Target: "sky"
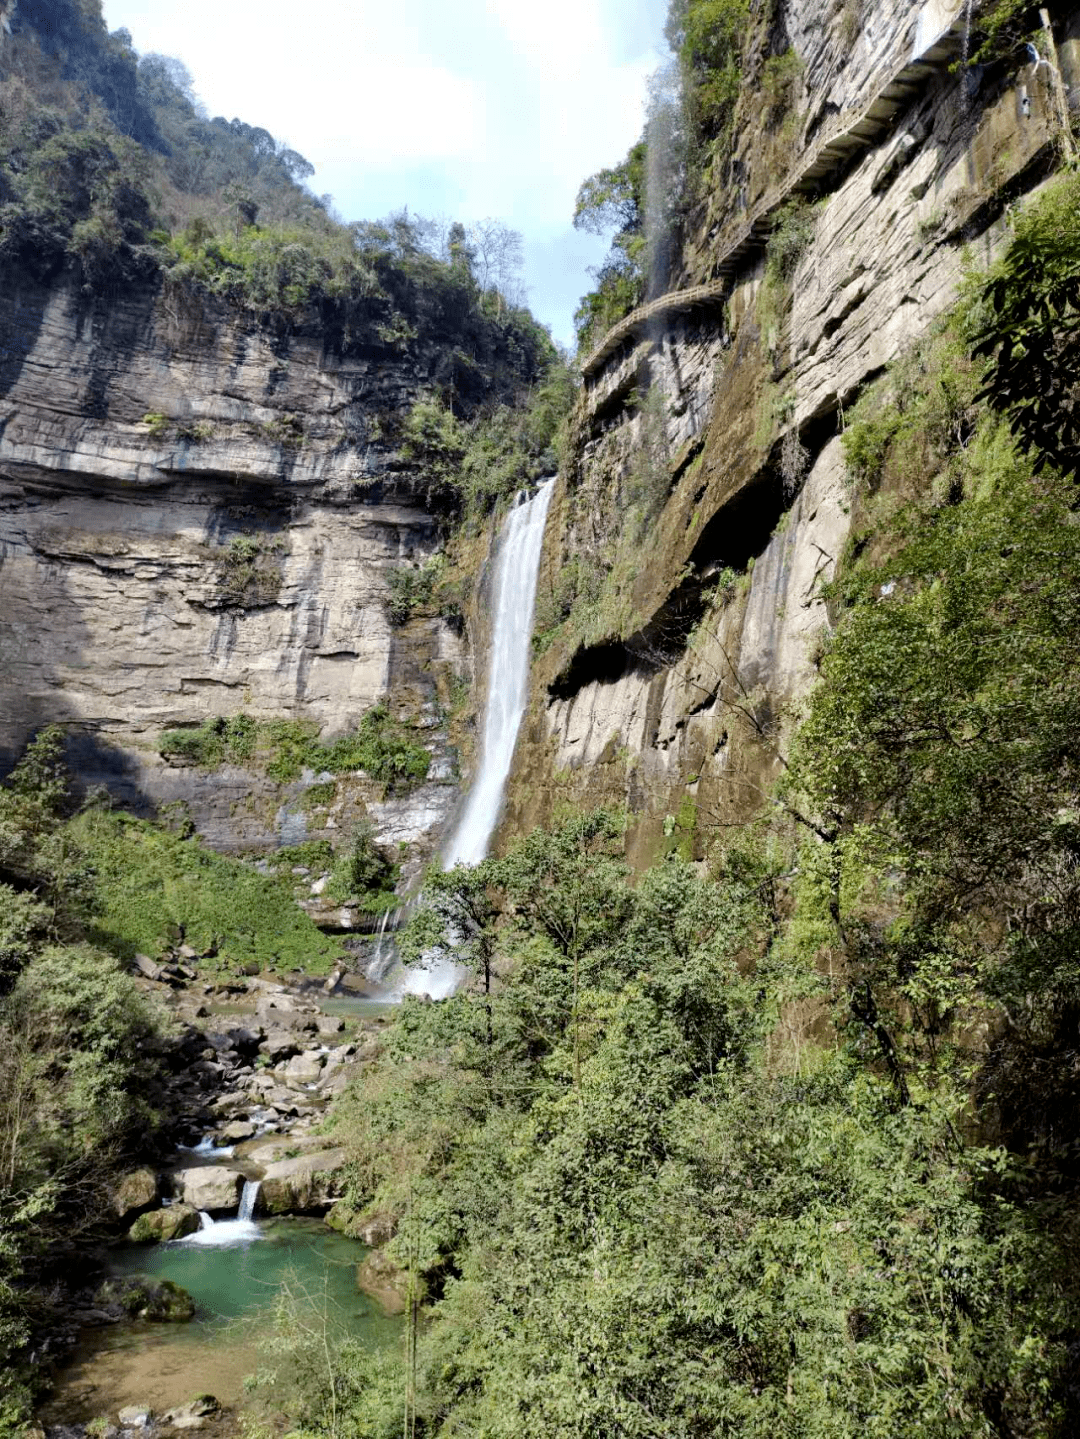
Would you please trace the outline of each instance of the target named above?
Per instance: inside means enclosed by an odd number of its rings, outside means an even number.
[[[494,216],[524,236],[526,301],[564,346],[573,343],[572,311],[607,249],[605,241],[572,230],[574,197],[583,178],[623,157],[642,129],[647,78],[660,62],[666,0],[362,0],[188,0],[103,0],[109,29],[128,28],[137,51],[173,55],[184,61],[209,112],[264,127],[317,167],[309,187],[330,196],[344,220],[374,219],[405,207],[416,214],[468,221]]]

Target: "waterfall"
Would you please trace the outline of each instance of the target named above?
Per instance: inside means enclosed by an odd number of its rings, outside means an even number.
[[[194,1233],[173,1242],[181,1245],[203,1247],[222,1247],[246,1242],[263,1237],[262,1231],[254,1220],[254,1212],[260,1185],[259,1180],[245,1180],[235,1218],[216,1221],[207,1212],[199,1211],[200,1229]]]
[[[476,864],[485,857],[502,805],[503,793],[527,700],[534,600],[546,518],[555,480],[547,480],[530,499],[519,497],[502,530],[494,591],[495,611],[480,761],[460,819],[444,851],[443,864],[448,869],[457,863]]]
[[[534,602],[547,513],[555,478],[546,480],[530,498],[523,491],[517,498],[500,534],[494,586],[494,617],[481,749],[477,769],[460,816],[441,857],[445,870],[460,864],[475,865],[485,857],[499,818],[521,721],[527,704]],[[440,999],[451,995],[463,980],[465,972],[447,956],[406,970],[398,992]]]
[[[367,978],[376,983],[380,982],[385,976],[395,957],[395,947],[393,935],[401,922],[402,906],[384,910],[377,928],[374,952],[367,964],[365,971]]]

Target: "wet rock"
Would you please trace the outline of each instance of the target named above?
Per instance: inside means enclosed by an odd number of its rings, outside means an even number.
[[[193,1206],[181,1202],[141,1215],[130,1229],[128,1239],[136,1243],[166,1242],[180,1238],[197,1231],[200,1226],[198,1211]]]
[[[249,1096],[241,1090],[233,1090],[218,1096],[210,1102],[212,1109],[219,1115],[223,1112],[239,1110],[245,1111],[249,1102]]]
[[[321,1078],[325,1057],[317,1051],[307,1051],[288,1061],[281,1070],[287,1083],[311,1084],[316,1082]]]
[[[183,1201],[197,1210],[204,1210],[210,1212],[235,1210],[245,1177],[237,1170],[228,1167],[215,1165],[193,1167],[176,1173],[173,1179],[174,1185],[181,1193]]]
[[[120,1425],[125,1428],[145,1428],[149,1426],[152,1416],[152,1411],[148,1406],[132,1405],[121,1409],[118,1414]]]
[[[161,1417],[161,1423],[179,1429],[196,1429],[205,1427],[207,1420],[220,1410],[220,1404],[214,1395],[205,1394],[197,1396],[187,1403],[166,1411]]]
[[[339,1148],[311,1153],[273,1162],[266,1167],[260,1191],[261,1207],[270,1214],[324,1210],[339,1196],[343,1186],[347,1152]]]
[[[219,1131],[218,1140],[224,1144],[233,1144],[242,1142],[250,1138],[255,1134],[256,1126],[249,1120],[235,1120],[225,1126]]]
[[[184,1289],[171,1281],[138,1275],[107,1280],[94,1295],[96,1305],[108,1309],[117,1309],[129,1317],[151,1322],[187,1322],[193,1317],[195,1310],[194,1300]]]
[[[113,1194],[113,1207],[118,1216],[122,1218],[154,1205],[158,1197],[158,1179],[154,1171],[146,1166],[127,1173],[120,1181]]]

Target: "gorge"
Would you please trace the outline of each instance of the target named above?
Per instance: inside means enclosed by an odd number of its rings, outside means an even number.
[[[673,0],[643,140],[582,185],[575,222],[613,238],[579,311],[576,360],[480,272],[463,226],[440,237],[409,213],[345,227],[300,182],[303,159],[238,121],[207,120],[158,63],[107,31],[92,0],[7,0],[0,31],[0,986],[0,1431],[72,1439],[157,1427],[325,1439],[676,1436],[1064,1439],[1080,1425],[1077,1100],[1080,1096],[1080,544],[1074,487],[1080,470],[1080,9],[1010,0]],[[330,1339],[330,1306],[278,1317],[218,1386],[92,1397],[108,1362],[153,1328],[108,1284],[180,1282],[207,1324],[204,1277],[265,1264],[266,1293],[288,1297],[284,1250],[330,1254],[346,1320]],[[386,978],[392,942],[409,963]]]

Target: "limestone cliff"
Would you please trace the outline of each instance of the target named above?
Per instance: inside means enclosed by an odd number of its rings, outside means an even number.
[[[305,834],[305,813],[289,803],[304,786],[281,787],[234,768],[212,774],[168,764],[156,752],[162,730],[243,711],[255,718],[304,717],[330,736],[348,729],[376,702],[390,696],[396,710],[436,737],[439,678],[462,659],[456,629],[437,617],[395,627],[387,614],[388,575],[394,568],[423,561],[438,545],[437,525],[389,442],[379,438],[379,417],[405,411],[426,380],[423,354],[408,360],[338,347],[315,326],[282,336],[209,300],[147,284],[106,302],[87,303],[74,286],[39,287],[8,275],[0,295],[0,327],[5,337],[0,403],[0,600],[4,619],[0,696],[1,743],[10,758],[37,725],[58,720],[71,726],[82,781],[107,783],[126,802],[149,807],[182,799],[199,828],[219,847],[249,847]],[[380,828],[390,840],[415,839],[441,823],[454,794],[445,742],[434,737],[434,778],[417,796],[379,806]]]
[[[853,505],[840,444],[845,412],[863,387],[929,328],[955,296],[966,266],[988,262],[1007,235],[1007,207],[1055,169],[1062,150],[1062,101],[1080,106],[1080,15],[1057,23],[1061,89],[1050,65],[987,68],[964,64],[971,8],[945,3],[822,6],[789,0],[773,10],[801,64],[781,142],[749,74],[729,168],[695,215],[675,268],[675,288],[618,324],[587,359],[572,459],[551,508],[540,604],[552,628],[544,635],[506,828],[525,828],[563,802],[625,801],[635,819],[630,845],[641,860],[654,854],[663,832],[700,856],[707,829],[757,811],[779,767],[795,704],[814,680],[816,639],[828,623],[819,583],[831,576],[848,540]],[[768,259],[770,235],[793,222],[801,227],[781,279]],[[623,517],[644,503],[656,516],[628,540]]]

